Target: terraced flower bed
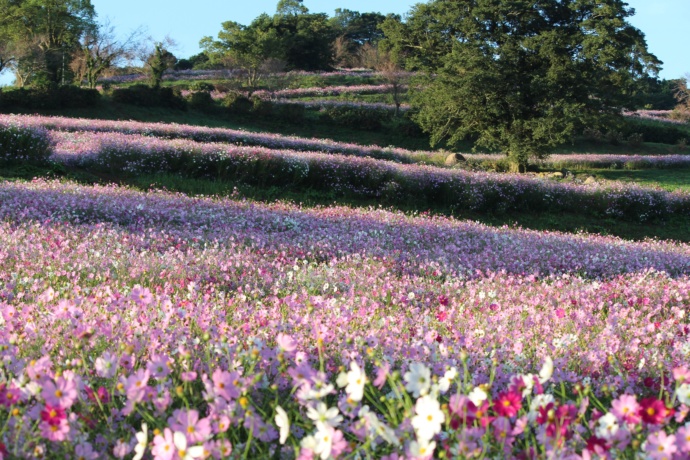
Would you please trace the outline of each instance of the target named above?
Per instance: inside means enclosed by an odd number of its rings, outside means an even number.
[[[632,243],[610,238],[498,229],[450,219],[334,207],[307,210],[287,204],[264,205],[227,199],[194,198],[163,192],[144,193],[116,187],[87,187],[39,180],[28,183],[0,183],[0,307],[2,326],[0,330],[0,452],[11,457],[43,456],[141,458],[322,458],[350,456],[400,458],[507,456],[520,453],[540,457],[666,455],[681,458],[688,454],[686,421],[690,400],[690,326],[686,312],[690,301],[690,247],[662,242]]]

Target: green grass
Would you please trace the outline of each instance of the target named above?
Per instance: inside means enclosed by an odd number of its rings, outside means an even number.
[[[598,178],[613,181],[618,181],[626,183],[635,183],[643,186],[660,188],[669,191],[680,191],[690,193],[690,168],[678,168],[676,169],[654,169],[632,170],[599,169],[581,170],[577,170],[577,175],[592,175]]]

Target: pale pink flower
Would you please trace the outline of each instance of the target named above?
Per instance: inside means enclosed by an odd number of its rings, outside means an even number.
[[[188,441],[195,444],[205,441],[210,435],[212,431],[210,422],[208,418],[199,419],[199,412],[193,409],[191,410],[178,410],[174,411],[172,416],[168,420],[169,427],[175,432],[181,432],[187,437]]]
[[[41,435],[46,439],[55,442],[61,442],[67,440],[70,431],[70,427],[66,418],[63,418],[57,423],[52,424],[45,421],[40,422]]]
[[[63,378],[64,377],[58,377],[56,381],[48,380],[44,381],[43,385],[43,389],[41,394],[47,404],[54,406],[58,406],[67,409],[76,401],[78,395],[75,381]]]

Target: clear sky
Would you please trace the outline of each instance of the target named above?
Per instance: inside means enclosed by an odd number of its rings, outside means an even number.
[[[250,23],[255,17],[264,12],[274,14],[277,0],[91,0],[100,19],[107,18],[123,33],[143,25],[152,37],[159,40],[168,35],[179,44],[173,54],[179,57],[188,57],[199,52],[198,43],[203,36],[216,36],[223,21],[232,20],[244,24]],[[645,33],[650,51],[664,62],[661,78],[677,78],[690,72],[690,54],[687,47],[690,42],[690,27],[687,22],[690,17],[690,0],[628,0],[629,5],[636,9],[637,14],[629,21]],[[416,1],[404,0],[304,0],[304,4],[312,12],[324,12],[330,15],[339,7],[362,12],[372,12],[405,14]],[[12,79],[10,75],[2,75],[0,83],[8,83]]]

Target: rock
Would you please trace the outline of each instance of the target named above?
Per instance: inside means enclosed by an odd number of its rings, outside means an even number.
[[[452,153],[446,157],[445,161],[445,165],[448,166],[453,166],[459,163],[467,161],[465,157],[462,155],[458,153]]]
[[[561,172],[555,172],[551,174],[550,177],[558,179],[562,179],[564,176],[565,175]]]
[[[588,176],[586,180],[584,182],[585,185],[589,185],[594,184],[597,182],[594,176]]]

